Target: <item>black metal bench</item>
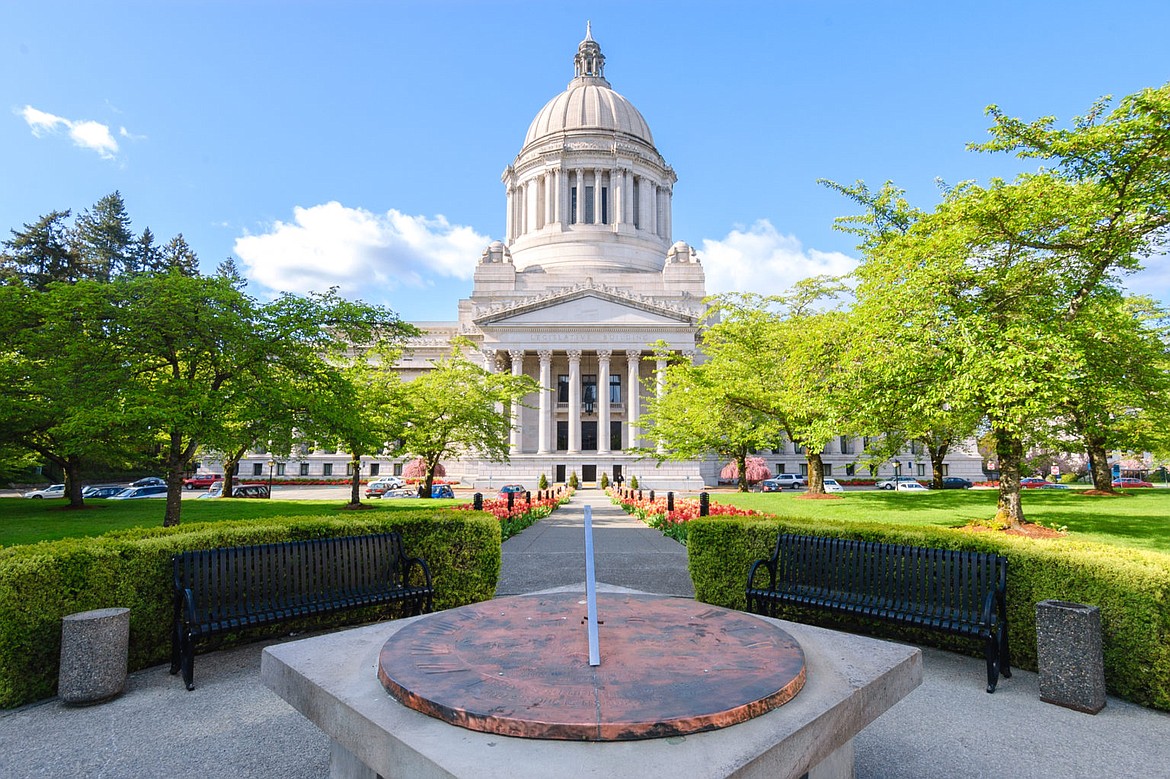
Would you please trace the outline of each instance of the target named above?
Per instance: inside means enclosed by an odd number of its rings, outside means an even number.
[[[172,557],[174,584],[174,616],[171,675],[182,671],[187,690],[193,690],[193,664],[196,645],[202,639],[278,622],[350,609],[398,602],[406,604],[413,615],[432,610],[433,588],[429,568],[421,558],[406,556],[400,533],[391,532],[382,534],[328,538],[182,552]],[[412,584],[411,573],[416,566],[420,570]]]
[[[987,692],[994,692],[1000,674],[1009,679],[1011,675],[1007,633],[1006,594],[1007,558],[994,554],[919,547],[780,533],[772,557],[755,561],[750,567],[746,591],[748,611],[775,618],[781,605],[815,608],[899,623],[983,640],[987,666]],[[755,580],[760,569],[767,570],[767,584]]]

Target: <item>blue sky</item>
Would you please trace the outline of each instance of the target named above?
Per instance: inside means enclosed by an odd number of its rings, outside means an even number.
[[[968,153],[964,144],[986,137],[985,106],[995,102],[1012,116],[1074,118],[1102,94],[1123,95],[1170,80],[1168,2],[669,2],[369,2],[306,0],[224,2],[0,0],[0,233],[56,209],[80,212],[113,190],[120,190],[137,233],[149,226],[161,242],[182,232],[209,273],[227,256],[237,257],[257,296],[340,287],[347,295],[387,305],[414,321],[453,320],[482,248],[504,232],[505,200],[500,174],[519,151],[529,122],[572,78],[572,57],[589,21],[605,56],[607,78],[648,120],[660,152],[675,169],[673,236],[698,248],[712,292],[733,289],[778,292],[806,274],[849,270],[856,255],[851,237],[832,230],[833,217],[852,213],[852,205],[815,181],[897,182],[919,206],[937,201],[937,183],[1013,175],[1024,168],[1012,157]],[[1170,271],[1161,257],[1133,285],[1170,301]]]

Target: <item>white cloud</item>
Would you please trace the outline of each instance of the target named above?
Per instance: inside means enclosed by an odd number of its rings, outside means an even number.
[[[451,225],[442,215],[431,218],[406,215],[392,209],[382,214],[346,207],[335,201],[310,207],[295,207],[293,222],[276,221],[265,233],[237,238],[233,248],[244,263],[247,278],[272,290],[300,293],[320,292],[336,285],[344,296],[375,302],[384,299],[387,292],[404,287],[426,289],[442,278],[470,279],[482,250],[491,240],[468,227]]]
[[[769,221],[765,219],[756,221],[750,228],[733,230],[721,240],[703,239],[700,255],[706,274],[708,292],[715,293],[738,291],[751,291],[766,295],[779,294],[789,289],[796,281],[816,275],[843,275],[852,271],[858,264],[858,260],[838,252],[824,252],[807,248],[794,235],[781,235]]]
[[[29,126],[36,138],[57,132],[61,128],[67,129],[69,136],[77,146],[97,152],[104,159],[114,159],[119,149],[118,144],[108,126],[92,120],[75,121],[39,110],[27,104],[19,113]],[[129,137],[123,128],[123,135]]]

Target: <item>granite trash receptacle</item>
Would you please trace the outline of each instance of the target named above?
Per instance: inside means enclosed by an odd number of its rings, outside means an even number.
[[[129,638],[129,608],[113,607],[66,615],[62,620],[61,649],[58,683],[58,695],[64,703],[76,705],[96,704],[117,697],[125,688],[127,677]]]
[[[1093,714],[1100,712],[1106,702],[1100,610],[1094,606],[1047,599],[1036,604],[1037,653],[1040,697],[1042,701]]]

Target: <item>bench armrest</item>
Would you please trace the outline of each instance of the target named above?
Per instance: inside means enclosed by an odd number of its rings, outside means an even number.
[[[747,580],[747,589],[754,589],[757,570],[762,566],[768,571],[769,577],[768,590],[775,590],[776,586],[776,561],[774,557],[771,559],[758,559],[751,565]]]

